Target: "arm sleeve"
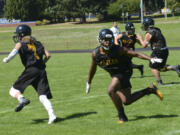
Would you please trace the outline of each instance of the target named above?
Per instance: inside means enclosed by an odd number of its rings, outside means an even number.
[[[9,61],[17,55],[18,51],[15,47],[9,54],[7,58],[8,58],[8,62]]]

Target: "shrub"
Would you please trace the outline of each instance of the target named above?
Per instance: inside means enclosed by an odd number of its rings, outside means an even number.
[[[42,25],[50,24],[50,21],[46,19],[43,19],[42,21]]]
[[[36,25],[42,25],[42,22],[40,21],[36,21]]]
[[[36,25],[43,25],[50,24],[50,21],[46,19],[41,20],[43,21],[36,21]]]

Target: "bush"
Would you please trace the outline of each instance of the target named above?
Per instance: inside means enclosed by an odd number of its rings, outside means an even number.
[[[43,25],[50,24],[50,21],[46,19],[43,19],[42,22]]]
[[[100,22],[101,21],[104,20],[104,16],[101,14],[97,14],[96,16]]]
[[[36,21],[36,25],[42,25],[42,22],[40,21]]]
[[[50,24],[50,21],[46,19],[41,20],[43,21],[36,21],[36,25],[43,25]]]

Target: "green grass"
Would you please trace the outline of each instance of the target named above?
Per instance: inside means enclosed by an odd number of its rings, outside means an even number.
[[[32,27],[33,32],[32,32],[35,37],[39,40],[43,42],[45,46],[48,50],[60,50],[81,49],[91,49],[95,48],[98,44],[97,40],[97,36],[99,31],[104,28],[108,28],[112,27],[113,22],[108,22],[104,23],[99,23],[81,24],[65,23],[52,25],[38,26]],[[162,31],[167,40],[167,45],[170,46],[179,46],[180,39],[179,36],[178,32],[180,31],[180,18],[178,17],[172,17],[167,20],[163,18],[159,19],[155,19],[155,26],[159,27]],[[11,27],[12,28],[0,28],[0,44],[1,52],[6,51],[10,51],[14,44],[12,39],[13,33],[16,29]],[[137,33],[144,35],[145,32],[141,30],[141,24],[139,23],[135,23],[136,30],[136,34]],[[124,32],[124,24],[120,23],[119,26],[122,32],[123,30]]]
[[[117,113],[114,106],[107,93],[107,88],[111,80],[108,74],[99,67],[92,83],[91,91],[88,96],[85,93],[85,87],[91,61],[91,53],[70,54],[52,54],[52,57],[47,64],[47,72],[52,93],[54,97],[51,101],[54,107],[56,115],[62,119],[62,120],[57,123],[52,125],[47,125],[48,117],[47,113],[39,101],[36,93],[32,87],[28,87],[25,92],[24,95],[31,100],[31,104],[26,107],[20,113],[15,113],[14,109],[18,103],[16,100],[9,96],[9,90],[14,82],[21,73],[23,68],[18,55],[8,64],[1,63],[0,70],[0,107],[0,135],[83,135],[169,135],[178,134],[180,129],[180,107],[180,101],[179,97],[180,81],[175,72],[165,72],[161,74],[163,81],[168,85],[159,87],[164,96],[164,101],[161,102],[155,95],[152,95],[145,97],[129,106],[125,106],[125,110],[130,122],[119,125],[117,123]],[[97,40],[98,31],[104,28],[109,28],[113,25],[111,21],[106,23],[88,24],[62,24],[32,27],[34,36],[44,43],[45,47],[49,50],[84,49],[93,49],[98,45]],[[179,36],[180,26],[179,16],[178,17],[170,18],[166,21],[163,19],[156,19],[156,25],[161,28],[167,40],[168,46],[179,46],[180,40]],[[134,58],[133,61],[137,64],[144,64],[145,68],[145,78],[139,78],[140,74],[136,69],[131,80],[132,86],[132,93],[148,86],[154,81],[154,77],[148,67],[148,62]],[[0,52],[11,51],[14,45],[12,38],[15,28],[0,28]],[[179,64],[180,51],[170,51],[170,55],[167,63],[173,65]],[[137,33],[144,34],[140,28],[140,24],[135,23]],[[120,24],[121,31],[124,31],[124,24]],[[5,55],[0,55],[1,62]],[[144,52],[149,55],[151,52]]]
[[[9,96],[8,92],[14,82],[23,70],[23,68],[18,57],[14,58],[9,64],[1,64],[0,69],[1,71],[0,76],[1,76],[0,80],[1,86],[0,97],[0,121],[1,119],[0,128],[0,135],[49,135],[51,134],[56,135],[62,134],[63,135],[168,135],[172,132],[178,132],[180,128],[180,107],[180,101],[179,97],[180,81],[175,72],[168,72],[162,73],[162,78],[165,83],[170,83],[175,82],[178,84],[170,84],[166,86],[161,86],[160,89],[164,96],[164,101],[161,102],[155,95],[147,96],[131,105],[125,107],[126,112],[129,119],[129,122],[119,125],[117,123],[117,113],[114,106],[107,93],[107,88],[111,79],[105,71],[99,68],[93,80],[91,91],[88,96],[85,93],[85,85],[87,80],[91,59],[91,53],[84,53],[80,54],[52,54],[52,57],[47,64],[47,70],[49,81],[54,98],[51,100],[55,110],[56,115],[63,120],[53,125],[47,125],[48,119],[47,113],[40,103],[36,94],[32,87],[28,87],[25,92],[24,95],[31,100],[31,104],[26,107],[20,113],[15,113],[13,109],[17,106],[17,101]],[[133,87],[132,92],[139,90],[148,86],[154,81],[154,78],[148,67],[148,62],[134,58],[133,61],[137,64],[145,64],[145,78],[139,78],[140,74],[139,71],[135,70],[131,82]],[[179,58],[180,56],[179,51],[171,51],[169,56],[168,63],[174,65],[179,63]],[[2,55],[1,54],[0,59],[6,56]],[[144,52],[149,55],[151,52]]]

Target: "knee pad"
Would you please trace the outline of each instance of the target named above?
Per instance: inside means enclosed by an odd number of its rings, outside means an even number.
[[[16,94],[20,92],[20,91],[16,89],[13,87],[12,86],[9,92],[10,95],[15,98]]]

